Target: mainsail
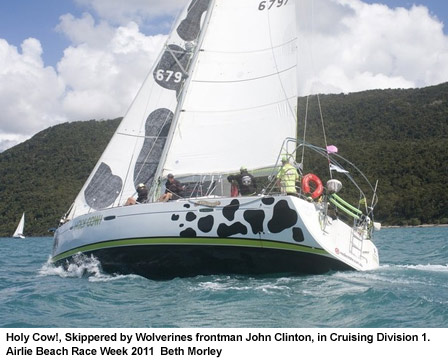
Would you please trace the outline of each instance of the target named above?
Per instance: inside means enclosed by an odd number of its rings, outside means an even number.
[[[69,219],[99,209],[122,205],[126,199],[134,194],[136,184],[145,183],[150,187],[169,172],[181,175],[231,172],[243,165],[251,169],[274,165],[283,138],[296,136],[295,108],[297,92],[296,83],[296,40],[295,7],[293,0],[192,0],[177,21],[162,52],[117,130],[76,199],[68,215]]]
[[[250,169],[274,165],[282,142],[287,137],[296,137],[296,119],[295,112],[297,95],[296,78],[297,55],[296,42],[295,2],[291,0],[262,1],[258,0],[226,0],[214,2],[210,19],[198,56],[179,117],[176,122],[173,136],[163,168],[165,174],[172,172],[177,174],[222,173],[238,170],[242,164]]]

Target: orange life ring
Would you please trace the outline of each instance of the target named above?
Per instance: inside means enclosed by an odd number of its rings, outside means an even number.
[[[311,192],[310,183],[310,182],[314,182],[315,189],[313,193],[311,193],[311,198],[315,199],[321,196],[323,192],[323,186],[322,182],[318,176],[314,174],[310,173],[304,176],[302,180],[302,189],[305,194],[309,194]]]

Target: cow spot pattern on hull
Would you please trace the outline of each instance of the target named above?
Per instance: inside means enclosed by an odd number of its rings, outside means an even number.
[[[297,212],[289,207],[287,200],[279,200],[274,206],[272,219],[268,223],[268,228],[270,232],[274,233],[278,233],[295,225],[298,219]]]
[[[201,218],[198,221],[198,226],[199,230],[205,233],[207,233],[211,231],[213,227],[214,223],[214,218],[212,215],[208,215],[208,216]]]
[[[287,200],[282,199],[275,203],[275,198],[269,197],[260,199],[262,204],[272,209],[272,213],[271,217],[267,222],[267,230],[265,224],[268,209],[265,208],[244,210],[240,208],[241,204],[237,199],[233,199],[230,203],[222,208],[222,216],[231,223],[217,221],[218,212],[201,217],[197,212],[189,211],[186,212],[183,221],[188,222],[188,227],[180,232],[180,237],[197,237],[199,233],[207,234],[211,232],[216,224],[216,237],[225,238],[237,235],[247,235],[250,229],[253,235],[258,235],[263,234],[268,230],[272,233],[279,233],[290,228],[289,238],[297,242],[304,242],[304,235],[302,229],[298,227],[293,227],[296,225],[298,218],[297,212],[291,208]],[[180,221],[181,215],[177,214],[171,214],[171,221]],[[238,209],[242,211],[242,214],[238,217],[241,221],[235,220]],[[191,208],[189,204],[182,205],[187,209]],[[185,227],[182,221],[178,226],[181,228]],[[262,206],[259,203],[253,207]],[[241,220],[241,215],[244,221]]]
[[[263,232],[263,224],[265,217],[265,212],[262,210],[246,210],[243,215],[244,219],[251,225],[252,232],[255,234],[259,234]]]

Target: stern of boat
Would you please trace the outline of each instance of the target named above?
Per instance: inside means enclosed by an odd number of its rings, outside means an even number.
[[[349,220],[331,216],[328,211],[328,202],[324,200],[317,202],[310,201],[305,199],[293,197],[292,201],[307,231],[314,240],[330,255],[334,258],[348,265],[355,270],[362,271],[372,270],[379,267],[379,258],[378,251],[372,240],[373,223],[368,219],[360,221]]]

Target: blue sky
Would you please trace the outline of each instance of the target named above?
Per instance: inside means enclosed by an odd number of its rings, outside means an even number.
[[[448,2],[445,0],[418,0],[414,1],[404,0],[377,0],[379,1],[371,0],[364,0],[364,2],[369,3],[381,3],[389,6],[390,7],[401,7],[410,8],[413,4],[422,5],[426,6],[434,16],[435,14],[447,27],[448,21]],[[447,29],[445,27],[445,33],[447,33]]]
[[[12,45],[19,46],[26,39],[30,37],[36,38],[40,40],[44,49],[43,56],[45,63],[53,65],[62,57],[62,52],[69,44],[69,40],[62,34],[56,31],[56,27],[59,22],[59,18],[62,14],[69,13],[81,15],[81,8],[69,0],[2,0],[0,3],[0,38],[4,38]]]
[[[19,47],[24,40],[30,37],[39,39],[42,45],[44,51],[42,56],[45,64],[54,66],[62,56],[64,49],[70,45],[70,40],[56,28],[60,21],[60,16],[69,13],[79,18],[85,12],[89,12],[98,22],[98,15],[91,7],[77,3],[75,0],[0,0],[0,38],[6,39],[10,44]],[[151,24],[147,23],[141,24],[141,31],[147,35],[151,35],[155,33],[167,33],[169,29],[167,22],[173,21],[174,16],[162,16],[157,18]],[[186,1],[179,0],[180,5]],[[147,0],[150,4],[152,0]],[[122,1],[126,4],[126,0]]]
[[[93,119],[108,119],[123,116],[164,43],[173,19],[190,0],[0,0],[0,124],[0,152],[28,138],[37,132],[61,122]],[[301,38],[314,37],[314,42],[298,44],[312,47],[313,59],[308,62],[303,59],[299,71],[299,95],[316,92],[327,93],[345,93],[372,89],[425,87],[448,81],[448,24],[448,1],[439,0],[309,0],[297,0],[299,5],[298,18],[303,25],[311,16],[309,3],[319,10],[312,32],[304,26]]]

